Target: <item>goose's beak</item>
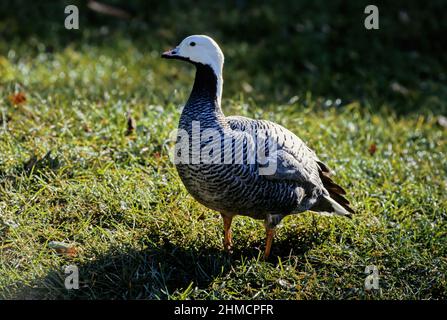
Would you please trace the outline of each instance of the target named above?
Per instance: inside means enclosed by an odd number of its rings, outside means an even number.
[[[161,56],[162,58],[171,59],[181,58],[182,57],[178,55],[178,47],[175,48],[167,51],[165,51]]]

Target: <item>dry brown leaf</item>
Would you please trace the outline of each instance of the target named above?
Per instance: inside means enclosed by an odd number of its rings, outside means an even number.
[[[128,136],[132,134],[135,131],[136,127],[136,120],[132,117],[130,112],[127,112],[127,129],[125,135]]]
[[[369,146],[368,151],[371,156],[375,154],[377,150],[377,145],[374,143],[373,143]]]
[[[27,101],[25,94],[22,92],[17,92],[19,93],[12,94],[8,97],[9,101],[14,105],[18,105],[22,104]]]
[[[71,257],[75,257],[78,253],[78,249],[73,245],[62,242],[55,241],[51,241],[50,243],[49,241],[48,247],[54,250],[59,254],[64,255]]]

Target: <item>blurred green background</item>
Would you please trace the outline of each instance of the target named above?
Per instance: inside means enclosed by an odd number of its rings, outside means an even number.
[[[259,101],[269,100],[281,103],[296,95],[301,96],[310,89],[314,95],[327,97],[331,102],[340,97],[344,103],[354,99],[369,100],[376,106],[386,104],[401,113],[406,113],[426,109],[439,113],[445,112],[447,65],[445,33],[447,29],[446,4],[444,0],[424,1],[376,1],[380,14],[380,29],[367,31],[363,26],[367,1],[251,1],[247,0],[227,1],[198,1],[193,3],[181,0],[159,1],[111,1],[103,2],[124,10],[130,15],[131,19],[123,19],[89,10],[87,1],[40,1],[31,3],[25,0],[13,1],[3,1],[0,5],[0,33],[2,37],[0,52],[7,53],[9,49],[19,45],[38,52],[50,52],[71,45],[75,48],[87,44],[99,44],[112,46],[123,38],[129,40],[142,54],[157,54],[164,49],[177,44],[186,36],[192,34],[207,34],[216,39],[226,55],[226,91],[231,97],[242,89],[240,78],[249,79],[247,88],[255,90],[252,96]],[[64,7],[69,4],[76,4],[80,10],[80,31],[68,31],[64,29]]]

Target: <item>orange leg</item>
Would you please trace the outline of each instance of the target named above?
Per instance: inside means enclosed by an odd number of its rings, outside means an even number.
[[[231,229],[232,217],[229,217],[222,214],[222,216],[224,224],[224,249],[228,252],[230,252],[232,247],[232,234]]]
[[[271,248],[273,242],[273,238],[275,234],[275,229],[270,227],[266,226],[266,244],[264,256],[264,260],[267,260],[270,254]]]

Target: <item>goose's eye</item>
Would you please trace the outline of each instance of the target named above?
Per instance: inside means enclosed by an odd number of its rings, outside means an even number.
[[[195,46],[197,44],[194,42],[190,42],[190,46]]]

